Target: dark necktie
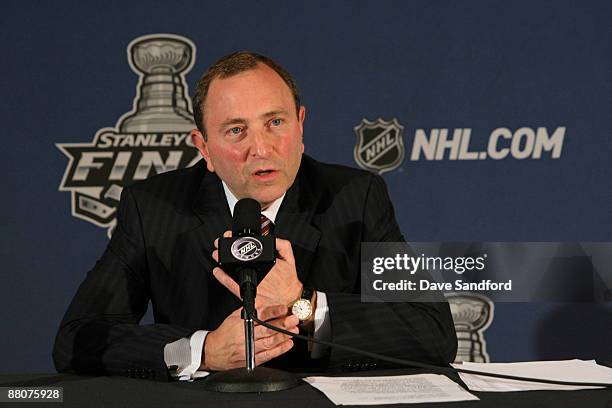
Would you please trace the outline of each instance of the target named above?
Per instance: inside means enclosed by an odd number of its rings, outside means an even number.
[[[268,219],[265,215],[261,214],[260,221],[261,219],[261,235],[264,236],[270,235],[272,233],[273,225],[273,224],[270,219]]]

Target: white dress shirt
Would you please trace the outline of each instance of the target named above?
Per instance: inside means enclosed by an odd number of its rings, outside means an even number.
[[[190,380],[207,375],[209,373],[203,371],[199,371],[204,344],[208,331],[204,330],[198,330],[189,337],[182,338],[166,345],[164,349],[164,358],[165,362],[168,367],[177,366],[176,371],[172,375],[180,380]],[[317,291],[317,297],[314,321],[314,338],[328,341],[331,337],[331,328],[329,316],[329,310],[325,293]],[[284,194],[261,212],[274,223],[279,209],[286,194]],[[227,186],[225,182],[222,182],[225,194],[232,216],[236,204],[238,200]],[[313,344],[311,350],[311,358],[319,358],[324,355],[326,347],[317,344]]]

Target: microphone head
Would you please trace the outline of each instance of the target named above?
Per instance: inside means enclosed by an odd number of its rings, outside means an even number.
[[[235,237],[245,235],[261,235],[261,206],[257,201],[251,198],[243,198],[237,202],[234,208],[233,218],[232,235]]]

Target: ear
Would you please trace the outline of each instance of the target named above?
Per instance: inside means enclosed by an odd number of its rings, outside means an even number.
[[[191,139],[193,144],[198,150],[201,156],[203,157],[207,164],[207,168],[210,172],[214,172],[214,167],[212,162],[210,156],[208,149],[208,144],[203,134],[197,129],[193,129],[191,132]]]
[[[303,135],[303,127],[305,118],[306,108],[303,106],[301,106],[299,111],[298,114],[298,122],[300,129],[301,136],[302,142],[302,153],[304,152]]]
[[[300,106],[300,108],[298,112],[298,122],[301,130],[303,133],[303,126],[305,118],[306,109],[305,106]]]

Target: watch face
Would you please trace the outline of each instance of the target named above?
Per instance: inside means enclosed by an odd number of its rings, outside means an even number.
[[[309,301],[305,299],[300,299],[293,304],[292,309],[292,314],[296,315],[301,321],[308,319],[310,317],[312,309]]]

